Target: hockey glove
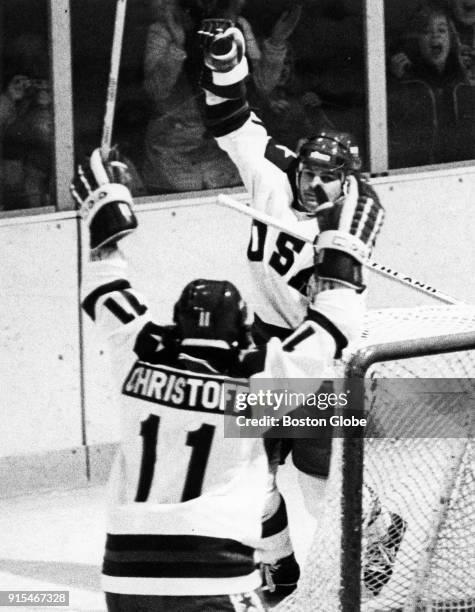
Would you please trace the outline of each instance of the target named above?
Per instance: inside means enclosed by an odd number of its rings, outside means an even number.
[[[133,209],[133,203],[131,194],[127,185],[130,183],[130,175],[126,164],[122,162],[116,149],[112,149],[107,162],[102,161],[100,149],[96,149],[85,164],[79,166],[71,186],[71,193],[80,207],[80,213],[89,230],[90,240],[90,249],[93,250],[118,241],[136,229],[138,224]]]
[[[206,90],[222,98],[230,99],[239,98],[243,95],[243,84],[245,77],[249,74],[247,61],[245,55],[245,43],[243,34],[238,28],[234,27],[231,21],[222,19],[207,19],[202,22],[198,35],[203,52],[204,67],[201,84]]]
[[[360,292],[364,290],[362,266],[369,258],[384,219],[384,210],[374,191],[371,197],[365,194],[360,194],[358,182],[354,176],[350,175],[347,180],[346,193],[334,203],[326,202],[319,207],[316,214],[320,232],[315,241],[315,258],[316,272],[320,285],[326,283],[330,287],[332,282],[353,288]]]

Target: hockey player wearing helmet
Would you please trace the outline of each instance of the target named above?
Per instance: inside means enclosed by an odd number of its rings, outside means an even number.
[[[316,295],[323,299],[331,293],[332,299],[328,306],[333,318],[339,311],[348,313],[355,307],[354,298],[362,308],[364,288],[363,265],[368,259],[383,221],[384,212],[376,194],[360,174],[361,163],[356,145],[348,134],[332,131],[322,132],[303,142],[297,154],[274,141],[259,118],[250,110],[246,97],[245,81],[248,71],[243,38],[236,28],[228,27],[222,21],[209,19],[203,22],[200,30],[204,59],[202,85],[206,94],[207,125],[220,146],[236,164],[250,198],[250,206],[277,218],[290,229],[287,233],[258,221],[253,221],[247,255],[253,276],[256,311],[253,327],[253,338],[257,344],[265,343],[271,336],[286,339],[301,319]],[[295,440],[292,451],[294,464],[305,473],[325,477],[328,473],[331,440],[318,442],[319,448],[315,449],[315,441]],[[261,545],[266,551],[273,582],[284,584],[292,581],[287,576],[298,575],[294,567],[272,562],[272,544],[264,541]],[[319,323],[335,336],[336,346],[334,357],[340,357],[346,342],[332,326],[322,319]],[[275,514],[280,517],[280,537],[287,531],[287,518],[284,507]],[[288,537],[281,549],[287,559],[291,558],[292,545]],[[273,496],[282,500],[275,484],[268,501],[270,515]],[[315,246],[292,235],[292,230],[314,241]],[[291,446],[286,444],[280,455],[281,461]],[[271,469],[275,472],[279,457],[277,452]],[[352,304],[347,300],[351,293]],[[274,519],[274,528],[279,527]]]
[[[184,289],[174,308],[174,320],[177,330],[177,336],[182,347],[195,347],[225,350],[230,368],[238,359],[241,351],[248,349],[252,343],[250,331],[251,318],[246,305],[236,287],[228,281],[222,281],[198,279],[189,283]],[[223,361],[218,365],[222,369]]]
[[[200,33],[204,54],[204,68],[202,82],[206,95],[207,124],[221,148],[225,150],[236,165],[249,195],[251,206],[276,218],[307,238],[315,239],[316,232],[313,218],[326,208],[350,202],[361,221],[348,230],[357,238],[361,238],[367,247],[358,261],[363,264],[373,247],[384,217],[383,209],[375,192],[360,174],[361,163],[357,147],[350,135],[334,131],[323,132],[305,140],[297,154],[273,140],[258,117],[251,111],[247,102],[245,82],[248,72],[243,36],[235,27],[227,28],[221,20],[204,20]],[[314,250],[310,244],[260,222],[254,221],[247,255],[255,281],[256,313],[253,336],[258,343],[272,335],[286,336],[302,318],[315,289],[312,275]],[[360,290],[365,289],[361,273],[356,283]]]
[[[297,197],[293,204],[294,208],[314,217],[319,207],[328,202],[335,202],[344,195],[343,190],[348,174],[357,172],[361,166],[358,148],[348,133],[326,130],[300,143],[298,161],[296,181]]]
[[[97,149],[85,166],[79,168],[72,187],[89,236],[90,260],[83,269],[82,306],[107,339],[120,400],[120,448],[110,477],[110,505],[103,570],[103,584],[109,611],[199,612],[209,609],[231,612],[266,609],[259,592],[261,576],[256,567],[254,554],[260,543],[262,520],[269,482],[268,458],[261,438],[223,437],[223,421],[233,416],[223,412],[221,401],[225,383],[245,388],[256,373],[265,378],[306,378],[323,376],[341,346],[356,336],[363,316],[360,295],[352,288],[345,288],[347,310],[335,308],[341,297],[330,287],[315,296],[296,330],[284,343],[273,337],[265,347],[253,349],[250,344],[250,314],[236,287],[227,281],[196,279],[186,286],[175,306],[172,325],[159,325],[153,320],[146,300],[131,285],[126,261],[116,243],[138,227],[132,200],[126,185],[128,169],[115,153],[104,163]],[[318,213],[334,232],[338,230],[338,217],[325,211]],[[272,534],[274,514],[263,529]]]

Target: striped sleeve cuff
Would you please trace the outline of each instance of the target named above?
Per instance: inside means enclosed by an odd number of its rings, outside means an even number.
[[[124,279],[118,279],[102,285],[93,290],[83,301],[82,306],[84,310],[93,321],[95,321],[95,307],[97,302],[102,296],[115,291],[120,291],[126,289],[130,289],[131,287],[130,283]]]
[[[227,100],[219,104],[212,105],[208,105],[206,111],[206,125],[214,137],[219,137],[224,136],[240,128],[246,122],[250,115],[250,109],[248,103],[243,97],[239,99]]]

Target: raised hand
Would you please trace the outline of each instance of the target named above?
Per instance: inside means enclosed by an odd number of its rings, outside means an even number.
[[[216,72],[228,72],[241,60],[244,54],[244,39],[242,33],[236,28],[235,28],[230,20],[220,19],[207,19],[202,22],[200,30],[198,32],[200,43],[203,49],[204,57],[204,61],[207,67]]]
[[[240,98],[243,94],[243,82],[248,73],[248,67],[245,55],[245,41],[242,32],[237,28],[233,26],[231,21],[220,19],[205,19],[202,23],[198,33],[200,44],[203,50],[203,57],[205,68],[202,75],[201,84],[206,91],[223,98],[231,99]]]
[[[283,44],[288,39],[295,29],[300,18],[302,10],[302,6],[299,2],[295,2],[290,9],[283,12],[274,26],[270,38],[271,42],[277,46]]]
[[[71,192],[73,197],[79,205],[81,215],[89,230],[90,236],[90,247],[92,251],[116,242],[136,229],[137,225],[137,220],[133,211],[133,203],[131,194],[127,186],[123,181],[128,181],[130,177],[127,166],[120,158],[116,149],[112,149],[108,159],[104,162],[101,158],[100,149],[96,149],[85,163],[79,166],[71,185]]]
[[[391,71],[394,76],[399,79],[403,78],[406,72],[411,65],[411,61],[403,51],[392,56],[390,60]]]
[[[184,48],[186,35],[183,19],[178,6],[171,2],[165,2],[162,10],[164,11],[164,20],[173,43],[180,48]]]

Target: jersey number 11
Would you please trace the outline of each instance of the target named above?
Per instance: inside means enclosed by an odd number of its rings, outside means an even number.
[[[181,502],[185,502],[200,496],[215,429],[213,425],[203,424],[199,429],[189,432],[186,439],[186,445],[192,447],[192,450],[182,495]],[[151,413],[148,418],[142,422],[140,435],[143,439],[143,449],[139,481],[135,502],[144,502],[148,499],[154,475],[156,459],[156,452],[160,417]]]

